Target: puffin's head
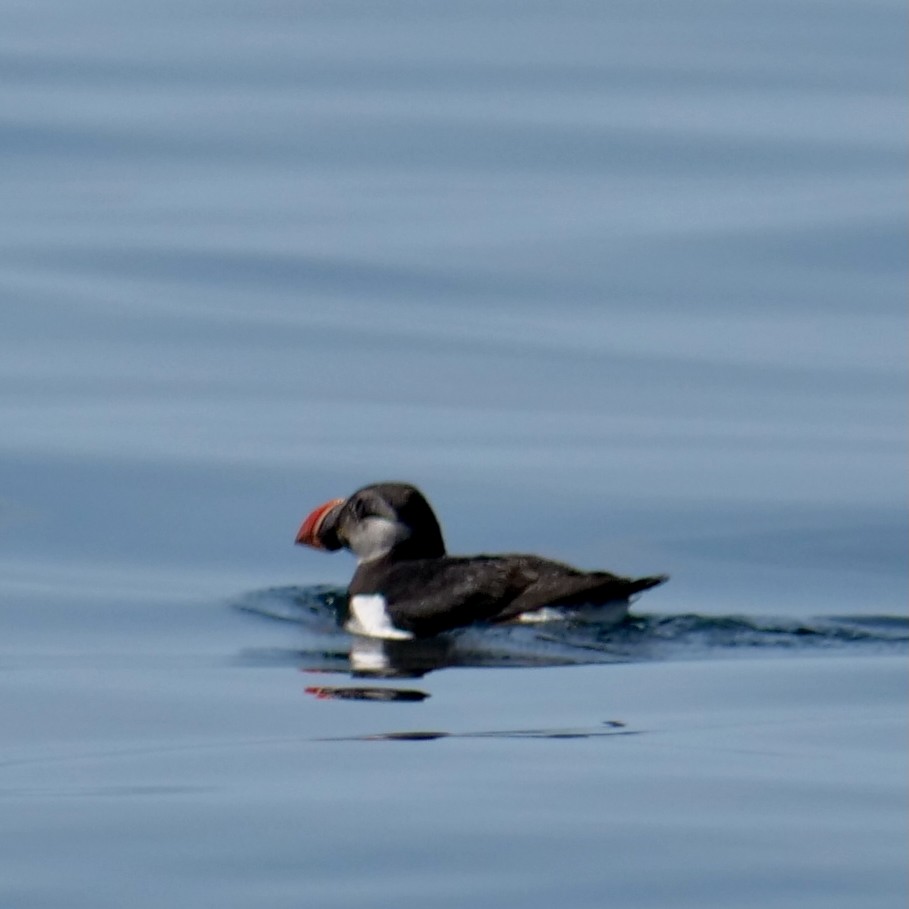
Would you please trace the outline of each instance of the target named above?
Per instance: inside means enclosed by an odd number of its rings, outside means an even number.
[[[333,499],[317,507],[305,519],[296,536],[295,543],[331,551],[346,547],[354,553],[360,562],[370,562],[392,554],[396,560],[429,558],[436,558],[446,555],[440,527],[430,505],[420,491],[407,483],[380,483],[364,487],[345,499]]]

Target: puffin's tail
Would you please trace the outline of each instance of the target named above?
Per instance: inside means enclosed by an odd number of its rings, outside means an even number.
[[[627,588],[627,592],[629,596],[649,589],[659,585],[665,582],[669,579],[669,575],[661,575],[657,576],[653,576],[636,579],[630,581]]]

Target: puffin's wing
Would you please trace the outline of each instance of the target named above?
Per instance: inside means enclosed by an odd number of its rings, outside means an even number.
[[[388,565],[362,565],[357,571],[349,589],[350,596],[381,594],[388,615],[395,627],[421,637],[432,635],[480,621],[502,622],[546,606],[596,605],[627,600],[632,594],[662,582],[665,578],[628,579],[604,572],[586,573],[564,564],[529,555],[461,557],[403,561]]]
[[[666,575],[635,579],[626,578],[605,572],[580,572],[557,563],[548,563],[540,572],[538,579],[527,587],[496,616],[496,621],[508,621],[523,613],[527,613],[548,606],[596,606],[626,601],[634,594],[658,585],[666,580]]]
[[[382,567],[360,566],[348,590],[351,595],[380,593],[385,601],[385,609],[396,627],[423,637],[480,621],[497,620],[503,608],[539,578],[538,574],[519,561],[508,557],[478,556],[405,561]]]

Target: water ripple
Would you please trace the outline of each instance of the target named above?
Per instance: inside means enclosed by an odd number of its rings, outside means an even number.
[[[894,653],[904,651],[909,640],[909,618],[899,616],[847,615],[820,617],[804,620],[768,616],[684,614],[638,614],[616,627],[570,616],[540,625],[476,626],[425,640],[387,641],[349,635],[341,626],[346,603],[344,589],[321,585],[308,587],[282,587],[253,592],[230,605],[257,618],[295,625],[299,633],[292,647],[251,648],[242,652],[239,660],[252,665],[291,664],[310,671],[349,673],[357,677],[420,677],[433,670],[450,667],[534,667],[716,658],[750,655],[819,652]]]

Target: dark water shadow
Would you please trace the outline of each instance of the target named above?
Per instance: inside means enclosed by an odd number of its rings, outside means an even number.
[[[293,646],[242,650],[237,660],[249,665],[288,664],[313,673],[341,673],[356,678],[389,679],[418,679],[438,669],[457,667],[486,668],[524,668],[676,660],[696,660],[750,655],[822,652],[905,653],[909,640],[909,619],[901,616],[835,616],[798,620],[778,617],[686,614],[673,615],[635,614],[619,625],[598,623],[595,618],[567,617],[541,624],[476,626],[425,640],[386,641],[352,635],[342,628],[347,599],[343,589],[325,586],[274,588],[250,593],[231,606],[254,617],[295,627]],[[313,685],[310,694],[327,699],[395,700],[394,695],[378,694],[368,687],[342,689]],[[398,700],[421,700],[416,695],[403,693]]]
[[[431,741],[446,738],[571,740],[640,735],[642,731],[623,728],[624,724],[617,721],[605,721],[598,726],[577,728],[551,728],[453,732],[426,730],[419,730],[368,734],[352,736],[330,737],[320,738],[315,741],[362,741],[366,742],[379,741]]]

